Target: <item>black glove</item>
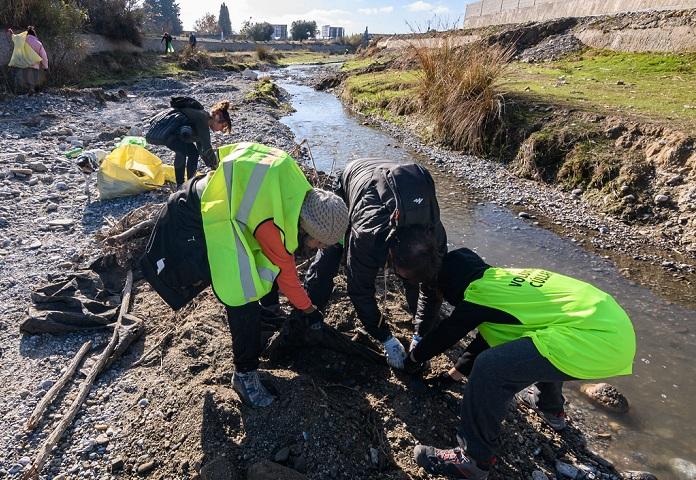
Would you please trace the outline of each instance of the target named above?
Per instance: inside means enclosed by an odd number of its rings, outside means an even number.
[[[404,361],[403,370],[407,373],[411,375],[421,375],[426,368],[425,362],[417,362],[413,360],[411,354],[409,354]]]
[[[303,313],[303,317],[305,318],[306,322],[308,328],[312,330],[317,330],[321,329],[324,321],[324,317],[320,310],[316,309],[310,313]]]

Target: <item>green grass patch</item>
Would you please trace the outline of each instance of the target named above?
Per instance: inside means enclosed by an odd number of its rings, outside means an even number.
[[[375,59],[370,57],[364,58],[354,58],[350,60],[344,62],[340,70],[347,72],[368,67],[373,64],[378,63]]]
[[[514,64],[505,79],[505,87],[508,91],[523,92],[534,100],[568,104],[572,106],[590,111],[600,111],[607,113],[635,114],[655,120],[683,120],[692,128],[696,128],[696,54],[629,53],[600,50],[589,50],[578,55],[573,55],[559,61],[541,64]]]
[[[385,71],[352,76],[346,80],[343,96],[362,114],[375,115],[391,121],[399,120],[398,105],[413,99],[415,95],[415,91],[418,80],[418,71],[385,70]]]
[[[313,64],[317,65],[322,64],[344,62],[342,61],[350,60],[354,57],[353,55],[333,54],[319,52],[303,51],[283,51],[278,53],[279,57],[276,63],[280,65],[309,64]]]
[[[144,78],[176,75],[185,72],[176,63],[176,57],[165,58],[155,53],[144,53],[140,54],[111,52],[113,53],[101,53],[87,57],[79,66],[80,71],[79,80],[71,85],[78,88],[101,87],[138,80]]]

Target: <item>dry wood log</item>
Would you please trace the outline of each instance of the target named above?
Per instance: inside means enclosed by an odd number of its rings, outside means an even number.
[[[133,274],[130,269],[127,274],[126,282],[123,291],[122,301],[118,318],[109,343],[101,353],[80,387],[78,395],[70,406],[67,412],[40,448],[34,461],[22,476],[22,480],[37,480],[41,471],[53,449],[71,424],[87,397],[96,378],[105,366],[118,342],[119,332],[123,319],[129,308],[133,281]]]
[[[115,235],[106,239],[106,242],[110,244],[120,243],[128,239],[133,237],[147,229],[153,227],[155,224],[156,219],[152,218],[141,222],[137,224],[125,231],[117,235]]]
[[[60,378],[44,396],[38,404],[29,418],[25,426],[25,431],[30,431],[36,428],[42,417],[44,412],[50,405],[55,398],[72,377],[77,369],[86,353],[92,348],[92,341],[87,341],[81,348],[75,356],[64,373]]]

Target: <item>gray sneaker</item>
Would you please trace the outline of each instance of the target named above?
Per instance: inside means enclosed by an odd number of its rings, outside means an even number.
[[[552,412],[541,410],[538,405],[539,397],[539,390],[535,387],[529,387],[516,394],[515,397],[518,402],[522,403],[538,412],[539,414],[552,429],[556,431],[563,431],[566,427],[566,415],[564,410],[557,412]]]
[[[232,380],[233,388],[238,394],[243,402],[254,407],[267,407],[274,401],[275,397],[271,395],[261,382],[257,369],[246,373],[235,372]]]
[[[453,449],[441,450],[431,446],[421,445],[417,445],[414,449],[413,455],[416,463],[430,473],[440,475],[445,475],[456,478],[460,478],[476,480],[487,480],[489,471],[479,467],[475,461],[465,453],[463,449],[458,447]]]

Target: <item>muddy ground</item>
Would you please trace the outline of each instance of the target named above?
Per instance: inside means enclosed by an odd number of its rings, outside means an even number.
[[[427,478],[411,459],[412,447],[417,443],[453,446],[461,387],[440,391],[386,367],[316,347],[300,348],[278,361],[261,363],[265,378],[277,392],[278,400],[270,408],[256,410],[243,406],[231,388],[231,342],[222,308],[207,289],[197,300],[175,315],[143,281],[137,281],[132,312],[145,321],[145,334],[122,359],[100,377],[87,402],[42,473],[42,478],[245,478],[247,469],[261,460],[276,461],[312,479],[353,478]],[[95,92],[59,92],[10,99],[1,104],[0,164],[4,175],[0,189],[0,252],[3,268],[0,291],[0,477],[17,478],[77,391],[75,385],[59,399],[35,432],[27,436],[21,428],[30,412],[83,342],[90,338],[101,348],[110,332],[62,335],[21,336],[17,327],[27,309],[31,289],[58,275],[84,266],[101,250],[93,234],[124,213],[145,203],[165,201],[167,190],[117,200],[87,203],[82,174],[61,154],[70,144],[109,149],[120,136],[142,130],[144,119],[165,106],[170,95],[193,94],[206,105],[227,97],[242,107],[233,113],[234,133],[228,137],[215,136],[216,144],[250,139],[291,150],[294,142],[290,131],[278,121],[281,109],[243,100],[254,84],[238,75],[211,73],[186,78],[144,80],[108,101]],[[553,477],[557,459],[587,470],[596,478],[620,478],[600,455],[612,437],[612,427],[585,405],[569,405],[570,428],[560,436],[545,426],[533,412],[512,406],[504,425],[502,453],[491,478],[529,478],[536,469]],[[411,319],[404,309],[402,294],[391,280],[382,304],[387,318],[404,344],[411,330]],[[351,336],[358,332],[355,314],[340,279],[328,314],[328,323]],[[432,375],[447,369],[461,346],[434,360]],[[9,173],[13,167],[30,168],[34,174],[20,178]],[[138,367],[133,364],[155,346],[155,350]],[[257,478],[290,478],[288,473]],[[155,149],[167,160],[169,153]]]

